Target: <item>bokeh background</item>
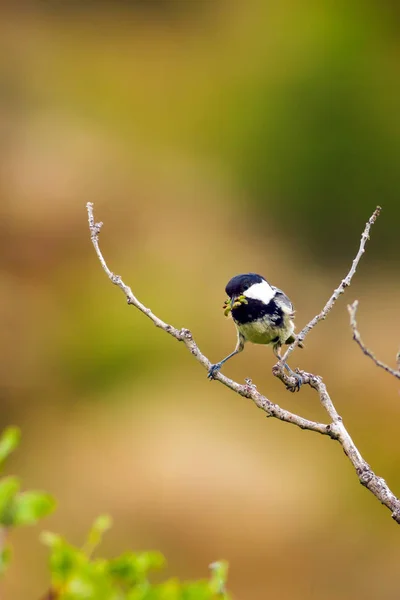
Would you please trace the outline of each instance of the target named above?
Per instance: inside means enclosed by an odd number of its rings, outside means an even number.
[[[360,299],[359,322],[363,337],[382,359],[393,364],[400,340],[399,220],[400,216],[399,5],[388,0],[339,2],[238,0],[29,1],[2,3],[0,25],[0,331],[1,425],[19,424],[24,442],[8,468],[22,477],[27,487],[45,489],[58,497],[58,511],[37,528],[13,533],[14,560],[3,586],[3,597],[12,600],[37,599],[47,586],[46,551],[37,541],[40,529],[53,529],[79,544],[95,516],[108,511],[115,521],[102,549],[107,556],[127,550],[158,548],[168,557],[168,572],[184,578],[205,576],[209,562],[224,557],[231,563],[230,587],[236,600],[398,598],[399,590],[400,531],[384,508],[361,486],[337,443],[270,419],[244,399],[207,380],[205,372],[180,345],[154,327],[107,280],[93,252],[88,233],[85,202],[94,202],[96,218],[105,222],[100,241],[109,265],[129,283],[139,298],[169,323],[190,328],[203,351],[215,362],[235,347],[233,323],[223,317],[224,285],[233,274],[255,270],[286,291],[296,306],[299,327],[317,313],[350,266],[365,222],[378,202],[384,208],[353,284],[327,321],[318,326],[291,363],[322,375],[353,437],[372,467],[400,494],[398,427],[400,412],[399,383],[366,359],[351,339],[345,302]],[[314,393],[306,388],[291,396],[271,374],[273,352],[263,347],[249,347],[224,370],[239,381],[250,376],[270,399],[309,418],[326,419]]]

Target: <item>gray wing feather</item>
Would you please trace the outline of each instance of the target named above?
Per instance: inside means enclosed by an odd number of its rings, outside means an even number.
[[[282,305],[282,309],[286,312],[292,316],[294,316],[294,308],[292,303],[290,300],[283,291],[278,288],[274,287],[276,286],[271,286],[272,288],[275,292],[275,296],[278,298]]]

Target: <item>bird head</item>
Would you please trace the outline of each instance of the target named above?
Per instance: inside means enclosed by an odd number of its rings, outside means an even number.
[[[228,316],[231,311],[243,304],[247,304],[250,299],[258,300],[267,305],[273,297],[275,292],[266,280],[260,275],[253,273],[247,273],[234,276],[227,284],[225,290],[228,296],[228,298],[223,305],[225,315]]]

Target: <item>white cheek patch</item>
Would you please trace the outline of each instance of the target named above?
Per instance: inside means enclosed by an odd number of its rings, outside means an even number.
[[[243,293],[246,297],[262,301],[263,303],[268,304],[274,296],[276,292],[272,288],[265,279],[264,281],[254,284],[248,289]]]

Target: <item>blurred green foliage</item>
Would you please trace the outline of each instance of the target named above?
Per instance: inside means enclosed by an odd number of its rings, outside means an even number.
[[[93,554],[102,540],[103,534],[112,526],[111,518],[105,514],[96,519],[82,548],[73,547],[60,536],[49,532],[43,532],[41,538],[50,549],[51,588],[46,598],[63,600],[228,600],[225,585],[227,574],[227,562],[216,562],[210,565],[211,575],[208,580],[186,583],[173,578],[163,583],[151,584],[149,580],[150,573],[165,566],[165,558],[158,552],[124,553],[118,557],[108,560],[101,558],[93,558]],[[11,527],[34,524],[54,510],[55,500],[46,493],[36,491],[20,492],[20,482],[18,478],[9,476],[0,480],[0,575],[4,572],[10,561],[11,555],[10,547],[5,542],[6,534]],[[4,431],[0,440],[0,465],[3,466],[5,460],[18,445],[20,438],[20,430],[14,426]]]
[[[10,560],[11,554],[10,548],[6,543],[6,534],[10,528],[22,525],[31,525],[52,512],[55,507],[55,500],[49,495],[40,491],[34,491],[20,492],[21,482],[17,477],[11,476],[0,479],[0,573],[3,573]],[[0,467],[2,468],[7,457],[15,450],[19,443],[20,439],[20,432],[18,428],[14,427],[10,427],[4,431],[0,439]]]
[[[101,541],[103,533],[112,525],[108,516],[100,516],[95,522],[82,549],[70,545],[62,537],[46,532],[42,535],[43,542],[50,547],[50,565],[52,585],[50,597],[62,600],[206,600],[229,599],[225,589],[227,565],[224,561],[211,564],[211,575],[208,580],[186,583],[173,578],[162,583],[150,584],[149,577],[152,572],[163,567],[165,563],[164,557],[159,552],[147,552],[137,553],[127,552],[114,559],[92,558],[92,554]]]

